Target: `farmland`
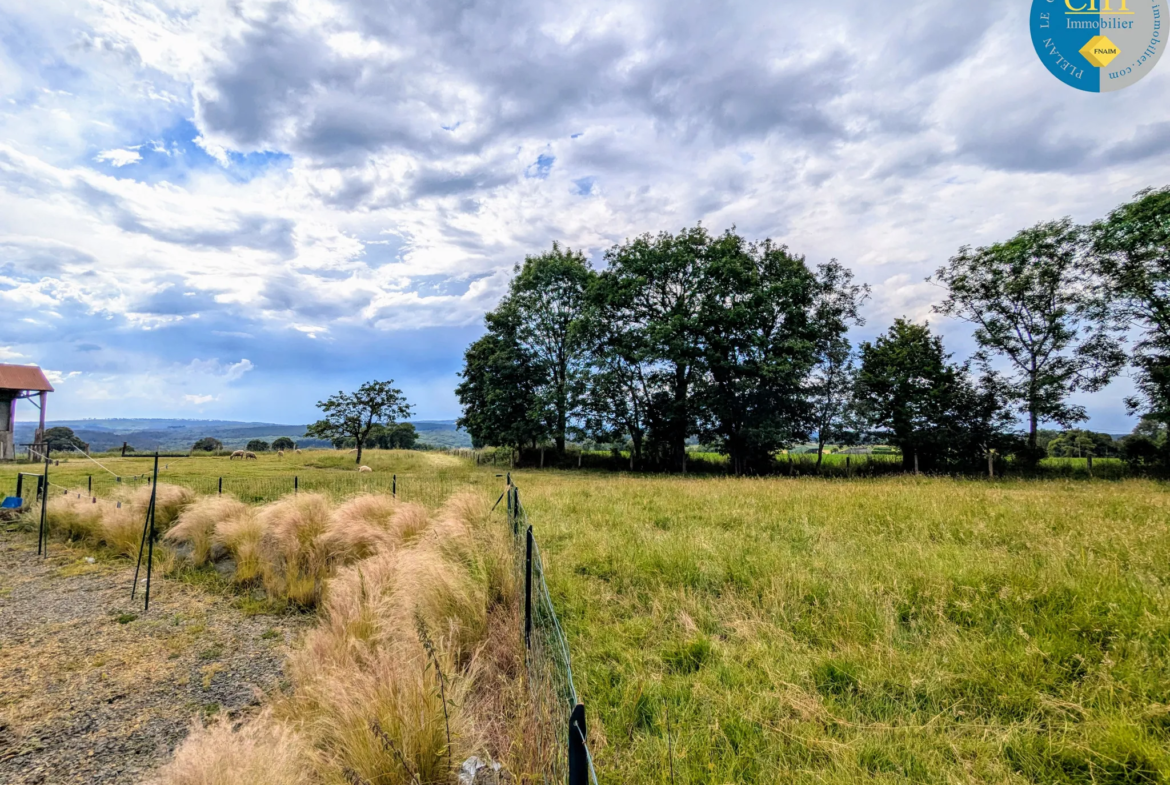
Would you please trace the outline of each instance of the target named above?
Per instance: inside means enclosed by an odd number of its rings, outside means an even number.
[[[985,480],[900,476],[855,479],[637,476],[581,470],[520,470],[512,473],[544,554],[550,589],[571,646],[577,688],[588,709],[591,746],[601,783],[671,782],[671,765],[678,783],[835,782],[1164,782],[1170,775],[1170,536],[1165,485],[1144,479],[1092,480],[1072,458],[1060,468],[1078,479]],[[492,501],[503,483],[490,468],[440,453],[371,452],[363,459],[375,472],[358,476],[350,454],[307,452],[243,463],[222,458],[165,459],[164,481],[210,491],[218,478],[254,490],[257,501],[286,493],[289,476],[339,496],[377,488],[397,473],[400,492],[430,506],[468,485]],[[72,460],[51,469],[54,484],[78,487],[103,472],[88,461]],[[127,477],[148,470],[146,459],[100,459]],[[10,488],[14,468],[4,468],[0,480]]]

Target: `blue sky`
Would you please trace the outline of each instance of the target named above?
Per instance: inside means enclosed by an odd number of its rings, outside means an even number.
[[[704,2],[442,2],[143,0],[117,2],[8,3],[0,26],[0,361],[39,363],[59,382],[49,415],[63,418],[166,416],[304,422],[322,397],[372,378],[395,378],[425,419],[458,416],[454,388],[463,348],[479,334],[482,314],[500,299],[514,263],[559,241],[599,259],[607,247],[632,235],[702,223],[787,243],[814,263],[837,257],[874,289],[861,339],[885,329],[895,317],[931,318],[960,359],[972,351],[968,327],[929,315],[940,293],[924,279],[962,245],[992,243],[1042,219],[1099,217],[1140,189],[1170,183],[1170,65],[1118,94],[1081,94],[1049,76],[1032,51],[1024,2],[919,2],[893,13],[872,3]],[[1103,392],[1083,397],[1095,428],[1122,433],[1132,425],[1120,401],[1131,385],[1123,378]]]

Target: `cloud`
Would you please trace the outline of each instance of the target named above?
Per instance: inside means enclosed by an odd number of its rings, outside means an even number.
[[[183,396],[183,401],[190,404],[198,406],[218,400],[218,396],[212,395],[198,395],[188,394]]]
[[[10,10],[24,45],[0,48],[0,307],[21,317],[6,323],[5,343],[29,361],[79,370],[86,383],[59,397],[80,407],[187,405],[186,396],[211,396],[223,411],[292,400],[289,379],[361,380],[384,367],[427,395],[454,384],[462,347],[505,290],[512,265],[558,240],[595,258],[627,236],[703,223],[716,231],[732,226],[752,237],[774,237],[816,261],[839,258],[874,288],[867,330],[879,331],[895,316],[927,314],[938,293],[922,280],[961,245],[995,242],[1034,222],[1068,214],[1081,221],[1099,216],[1141,188],[1170,182],[1170,119],[1155,98],[1170,90],[1170,72],[1163,67],[1136,86],[1109,96],[1076,93],[1048,75],[1027,43],[1026,7],[1003,0],[972,4],[925,0],[899,16],[871,3],[730,2],[475,0],[453,4],[406,0],[392,10],[360,0],[186,0],[164,3],[33,4]],[[968,328],[940,320],[949,344],[967,350]],[[1097,398],[1104,411],[1122,411],[1115,392]],[[315,393],[305,389],[296,400],[310,417]]]
[[[116,167],[121,167],[141,161],[143,156],[135,149],[114,149],[100,152],[93,160],[100,162],[107,162]]]
[[[0,359],[5,361],[14,360],[25,357],[25,355],[15,350],[9,346],[0,346]]]

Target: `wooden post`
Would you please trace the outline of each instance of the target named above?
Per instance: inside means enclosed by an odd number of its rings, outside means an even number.
[[[1091,479],[1093,476],[1093,456],[1091,453],[1087,455],[1087,465],[1088,473]]]
[[[993,480],[995,475],[994,474],[994,451],[989,449],[987,454],[988,458],[988,464],[989,478]]]
[[[917,476],[919,473],[919,467],[918,454],[915,448],[913,459],[914,459],[914,474]]]

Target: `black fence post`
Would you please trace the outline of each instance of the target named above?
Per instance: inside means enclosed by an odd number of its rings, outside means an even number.
[[[392,497],[396,498],[397,478],[396,474],[392,474]]]
[[[21,504],[23,505],[23,473],[17,473],[17,479],[15,496],[22,500]]]
[[[223,478],[219,476],[218,481],[218,494],[222,496],[223,488]]]
[[[92,475],[88,475],[88,491],[91,495],[92,493]]]
[[[584,706],[577,703],[570,716],[568,745],[569,785],[588,785],[589,779],[589,764],[586,743],[587,730]]]
[[[297,495],[299,492],[299,476],[294,476],[294,495]]]
[[[48,537],[47,506],[48,492],[49,460],[46,456],[43,476],[39,484],[41,508],[40,522],[38,538],[38,554],[47,557],[47,541]]]
[[[534,537],[532,527],[527,527],[526,548],[525,591],[525,640],[526,648],[531,649],[532,613],[532,597]]]

